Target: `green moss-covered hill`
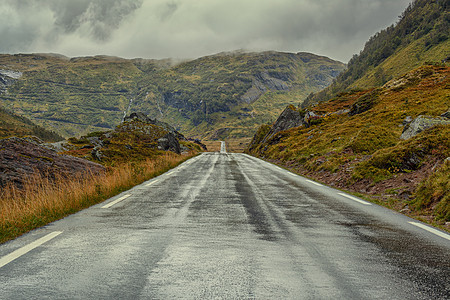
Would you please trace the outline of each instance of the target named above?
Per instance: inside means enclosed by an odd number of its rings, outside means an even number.
[[[18,115],[25,116],[38,124],[55,131],[66,137],[79,136],[93,131],[110,130],[119,124],[126,113],[140,111],[173,125],[179,130],[190,136],[214,138],[235,137],[250,137],[259,125],[275,118],[287,104],[294,100],[298,102],[309,94],[325,87],[344,69],[345,65],[327,58],[307,53],[281,53],[277,52],[249,53],[238,52],[220,54],[174,64],[169,60],[151,60],[137,59],[131,60],[102,56],[70,59],[59,55],[35,54],[0,55],[0,68],[7,80],[0,94],[0,105]],[[10,73],[14,78],[6,77]]]
[[[348,64],[348,69],[340,74],[334,83],[327,88],[317,93],[309,95],[302,106],[307,107],[322,101],[328,100],[340,93],[358,89],[364,89],[376,87],[382,85],[388,81],[424,64],[431,62],[440,63],[450,60],[450,1],[414,0],[406,9],[399,18],[398,22],[374,35],[367,42],[364,48],[359,54],[355,54]]]

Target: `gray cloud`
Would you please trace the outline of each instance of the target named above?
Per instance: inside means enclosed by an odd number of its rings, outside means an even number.
[[[346,61],[355,53],[360,51],[370,36],[393,23],[408,4],[408,0],[200,0],[4,0],[0,5],[0,52],[14,53],[19,52],[57,52],[70,56],[105,54],[129,57],[161,58],[168,57],[191,58],[223,51],[242,49],[254,50],[307,51]]]

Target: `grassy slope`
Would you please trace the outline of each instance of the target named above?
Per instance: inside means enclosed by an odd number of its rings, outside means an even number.
[[[428,130],[411,139],[404,141],[399,139],[403,129],[402,122],[408,116],[414,118],[420,115],[439,116],[450,108],[450,67],[425,66],[410,72],[394,85],[394,81],[377,90],[369,90],[346,93],[314,107],[315,112],[323,116],[311,128],[298,127],[278,134],[264,144],[260,144],[251,151],[252,154],[270,159],[290,167],[299,172],[335,186],[374,196],[382,204],[418,215],[430,215],[437,220],[450,221],[449,190],[442,186],[450,181],[449,173],[445,172],[449,162],[444,163],[445,158],[450,157],[450,126],[443,126]],[[375,102],[373,108],[363,113],[351,116],[346,113],[339,114],[335,112],[350,108],[352,104],[370,94]],[[265,125],[259,135],[263,136],[269,127]],[[429,177],[434,171],[438,180],[433,180]],[[398,82],[405,83],[399,87]]]
[[[250,136],[252,132],[247,127],[253,128],[270,119],[282,109],[288,100],[284,91],[270,92],[252,104],[241,100],[242,96],[251,88],[255,78],[265,72],[270,76],[283,79],[294,94],[300,99],[330,83],[344,65],[326,58],[305,53],[297,54],[268,52],[264,53],[230,53],[210,56],[172,66],[166,61],[142,60],[130,60],[108,57],[91,57],[71,59],[49,55],[0,55],[0,65],[5,69],[23,71],[23,77],[10,87],[7,94],[0,95],[0,99],[4,107],[21,115],[26,116],[36,123],[56,131],[67,137],[84,135],[93,131],[110,129],[118,124],[132,99],[131,111],[143,111],[151,116],[169,122],[188,135],[208,137],[217,136],[216,131],[225,131],[226,135],[238,137]]]
[[[380,82],[379,78],[377,78],[375,73],[381,68],[386,79],[397,77],[428,62],[440,62],[449,55],[448,49],[450,49],[450,39],[429,49],[425,48],[425,42],[428,37],[423,37],[398,51],[392,55],[375,68],[370,68],[361,79],[356,80],[349,88],[366,88],[378,86]]]
[[[42,139],[42,140],[51,142],[56,141],[62,140],[63,138],[57,134],[51,131],[45,129],[32,123],[31,121],[24,117],[18,116],[10,113],[1,108],[0,109],[0,138],[7,138],[13,136],[23,137],[24,136],[36,136]]]

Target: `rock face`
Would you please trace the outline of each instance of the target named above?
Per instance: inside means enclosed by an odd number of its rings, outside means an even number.
[[[104,171],[104,167],[100,165],[81,158],[58,154],[53,150],[47,148],[40,145],[41,141],[37,138],[21,138],[14,137],[0,140],[0,186],[4,186],[8,183],[11,182],[19,186],[23,185],[27,177],[37,172],[44,176],[52,179],[60,175],[67,177],[78,175],[89,172],[94,173],[98,173]]]
[[[14,84],[16,80],[20,78],[22,75],[22,73],[20,72],[10,70],[6,70],[0,69],[0,94],[6,91],[8,87]]]
[[[450,124],[450,120],[448,118],[440,117],[436,117],[426,116],[420,115],[409,124],[410,125],[405,127],[400,138],[404,140],[411,138],[423,131],[434,126],[439,125],[448,125]]]
[[[166,151],[171,151],[176,153],[179,154],[181,153],[181,149],[180,144],[178,140],[175,135],[171,132],[170,132],[163,137],[157,140],[158,144],[158,149]]]
[[[270,130],[266,136],[263,140],[263,142],[264,142],[269,139],[274,135],[279,132],[282,131],[302,125],[304,121],[303,120],[299,113],[294,106],[290,105],[282,112]]]

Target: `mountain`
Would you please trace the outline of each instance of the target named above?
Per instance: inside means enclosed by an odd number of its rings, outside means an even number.
[[[317,93],[309,95],[303,103],[302,107],[311,106],[319,102],[328,100],[342,92],[347,92],[352,90],[372,88],[382,85],[386,82],[426,63],[442,63],[450,60],[450,5],[449,1],[416,0],[409,5],[399,18],[397,23],[376,34],[369,39],[360,53],[354,55],[348,63],[348,68],[337,77],[335,82],[327,88]]]
[[[189,136],[214,138],[233,137],[249,137],[258,125],[274,119],[286,105],[295,99],[299,101],[307,95],[328,86],[345,67],[342,63],[324,57],[306,53],[290,53],[270,52],[256,53],[232,52],[203,57],[192,61],[176,62],[169,60],[124,59],[104,56],[72,58],[51,54],[32,54],[0,55],[0,72],[5,80],[1,88],[0,103],[6,108],[66,137],[83,135],[92,131],[109,130],[119,124],[126,113],[141,111],[153,118],[168,122]]]

